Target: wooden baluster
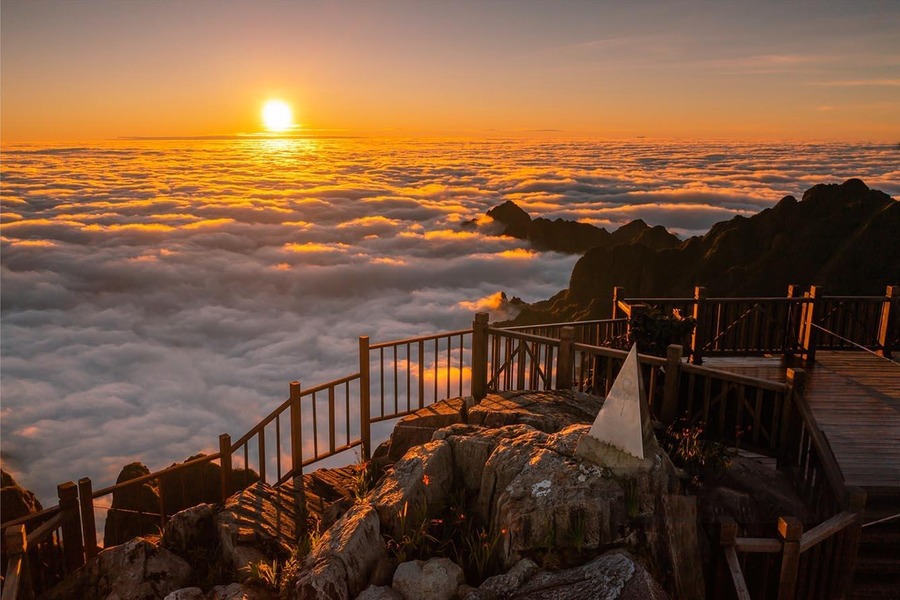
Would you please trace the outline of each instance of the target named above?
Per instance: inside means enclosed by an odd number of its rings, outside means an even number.
[[[847,510],[853,512],[857,515],[856,522],[845,529],[846,536],[843,548],[842,572],[836,597],[845,597],[849,595],[851,588],[855,570],[859,547],[862,530],[862,520],[867,499],[867,493],[862,487],[848,487]]]
[[[78,483],[78,492],[81,515],[81,525],[84,543],[86,560],[90,559],[98,553],[98,549],[93,501],[92,484],[90,478],[81,478]]]
[[[66,482],[57,486],[61,519],[61,526],[62,530],[64,558],[67,572],[71,573],[84,564],[84,552],[79,510],[78,491],[76,484],[72,482]]]
[[[258,438],[258,455],[259,477],[261,482],[267,483],[267,468],[265,436],[265,426],[259,429]],[[333,430],[331,434],[333,439],[334,434]],[[332,412],[333,410],[333,401],[332,403]]]
[[[620,300],[624,300],[625,296],[625,291],[624,287],[614,287],[613,290],[611,318],[616,319],[623,318],[625,315],[620,312],[618,304]]]
[[[814,363],[816,350],[820,336],[820,332],[815,322],[822,310],[822,304],[823,288],[820,286],[811,286],[808,293],[809,301],[806,308],[805,315],[803,345],[806,351],[804,358],[808,364]]]
[[[226,502],[231,493],[232,487],[232,456],[231,439],[229,434],[221,434],[219,437],[219,447],[221,470],[221,481],[220,479],[222,503]]]
[[[797,323],[800,319],[800,314],[802,305],[790,301],[791,300],[799,296],[799,286],[792,284],[787,287],[787,297],[790,302],[787,303],[784,318],[784,332],[782,350],[786,360],[790,360],[794,355],[798,345],[797,341],[800,336]]]
[[[371,422],[370,399],[370,370],[369,347],[369,336],[359,336],[359,361],[360,383],[360,422],[362,446],[362,454],[363,460],[368,460],[371,456]]]
[[[803,369],[790,369],[786,371],[787,389],[784,399],[784,406],[781,417],[781,426],[777,465],[778,470],[787,471],[795,469],[798,465],[800,441],[802,429],[802,420],[796,405],[799,400],[805,397],[807,381],[807,374]]]
[[[891,358],[894,349],[892,345],[894,333],[897,328],[897,324],[900,319],[900,286],[887,286],[884,301],[882,305],[879,323],[878,338],[878,353],[887,358]]]
[[[303,477],[302,440],[301,386],[300,381],[292,381],[290,385],[291,444],[294,500],[296,509],[296,535],[298,540],[308,535],[305,485]],[[367,449],[365,434],[363,432],[363,452],[367,461],[369,456],[365,456]],[[368,371],[368,340],[366,336],[366,367]],[[360,338],[360,345],[362,348],[362,338]]]
[[[694,299],[693,316],[695,323],[691,344],[691,362],[698,365],[702,364],[703,352],[703,348],[706,342],[708,325],[706,321],[707,291],[705,287],[697,286],[694,292]]]
[[[673,344],[668,346],[667,351],[667,363],[665,368],[664,397],[663,403],[659,415],[663,423],[667,425],[673,423],[677,417],[677,410],[679,397],[681,365],[683,354],[683,347],[679,344]]]
[[[560,336],[560,345],[557,359],[556,380],[556,390],[571,390],[573,386],[572,378],[574,366],[573,362],[574,358],[574,353],[573,348],[575,331],[573,326],[561,327]]]
[[[794,517],[780,517],[778,521],[778,533],[783,542],[782,559],[779,581],[778,600],[794,600],[797,587],[797,579],[800,557],[800,541],[803,531],[803,524]]]
[[[725,548],[735,545],[738,529],[737,523],[731,516],[719,517],[718,527],[719,531],[719,545],[712,553],[712,576],[709,580],[708,598],[729,598],[734,597],[734,587],[727,562],[724,554]]]

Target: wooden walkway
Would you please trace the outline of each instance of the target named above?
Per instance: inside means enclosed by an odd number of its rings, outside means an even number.
[[[820,351],[816,356],[816,365],[806,369],[809,374],[807,396],[820,428],[825,435],[840,467],[847,485],[864,487],[871,492],[900,492],[900,365],[861,351]],[[728,371],[781,382],[785,380],[786,367],[779,357],[770,358],[738,357],[734,358],[710,358],[703,362],[708,366]]]

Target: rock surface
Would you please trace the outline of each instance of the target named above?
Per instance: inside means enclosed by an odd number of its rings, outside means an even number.
[[[352,508],[329,529],[323,535],[304,563],[304,568],[293,587],[297,598],[305,599],[324,598],[344,599],[353,598],[372,583],[385,583],[380,581],[386,559],[386,548],[382,537],[378,513],[369,504],[358,504]]]
[[[392,588],[401,594],[404,600],[415,600],[427,598],[434,600],[449,600],[456,597],[459,586],[464,583],[465,579],[462,568],[447,558],[432,558],[426,561],[417,560],[401,563],[397,568],[393,577]]]
[[[109,600],[113,599],[146,600],[157,600],[187,585],[192,575],[190,566],[183,559],[143,538],[135,538],[122,545],[105,549],[72,575],[50,591],[46,597],[51,600],[65,600],[75,598],[83,600]]]
[[[227,584],[213,587],[208,596],[208,600],[274,600],[275,595],[268,590],[259,586],[236,583]]]
[[[505,425],[518,424],[528,425],[546,433],[554,433],[569,425],[589,423],[593,422],[603,402],[599,397],[572,391],[512,391],[490,394],[468,411],[468,424],[494,428]]]
[[[378,586],[372,585],[365,589],[355,600],[403,600],[403,596],[399,593],[389,586]]]
[[[401,419],[394,427],[390,440],[390,446],[388,456],[393,460],[398,460],[404,456],[408,450],[414,446],[430,442],[434,432],[445,427],[464,422],[466,413],[465,401],[461,398],[455,398],[437,402]]]
[[[200,587],[189,587],[183,588],[174,591],[165,596],[164,600],[206,600],[207,597]]]

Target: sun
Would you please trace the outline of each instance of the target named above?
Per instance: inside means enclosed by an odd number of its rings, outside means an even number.
[[[273,99],[266,102],[263,107],[262,112],[262,117],[263,123],[266,129],[271,132],[284,132],[294,127],[292,109],[288,104],[280,100]]]

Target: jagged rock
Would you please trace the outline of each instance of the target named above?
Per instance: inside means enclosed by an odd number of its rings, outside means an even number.
[[[220,503],[222,499],[221,486],[221,466],[213,462],[202,462],[162,476],[162,489],[167,510],[176,512],[203,503]],[[246,469],[233,469],[232,474],[232,485],[234,490],[240,490],[259,480],[258,474],[252,470]],[[201,453],[187,458],[184,463],[207,456]],[[170,466],[175,466],[180,463],[174,463]]]
[[[464,422],[466,409],[465,401],[461,398],[455,398],[437,402],[401,419],[395,426],[391,435],[388,456],[393,460],[397,460],[405,455],[408,450],[414,446],[430,442],[435,431],[453,424]]]
[[[268,590],[260,586],[237,583],[232,583],[227,585],[221,585],[213,587],[208,596],[208,600],[274,600],[275,594]]]
[[[389,586],[378,586],[372,585],[365,589],[355,600],[403,600],[403,596],[395,590]]]
[[[450,443],[454,468],[467,492],[471,494],[479,490],[485,464],[501,439],[510,439],[536,430],[528,425],[516,424],[495,428],[488,428],[472,425],[455,425],[435,432],[434,436],[435,440],[445,439]]]
[[[164,527],[161,545],[165,548],[174,552],[182,557],[187,557],[188,553],[200,550],[208,550],[214,539],[213,508],[208,504],[200,504],[200,505],[181,511],[171,517]]]
[[[497,427],[513,424],[526,424],[547,433],[554,433],[572,424],[591,423],[596,416],[602,404],[602,399],[592,395],[571,391],[544,392],[540,391],[511,391],[487,395],[481,402],[468,411],[468,424],[490,427]]]
[[[206,600],[207,596],[199,587],[189,587],[183,588],[174,591],[165,596],[164,600]]]
[[[46,597],[51,600],[64,600],[75,598],[82,600],[109,600],[113,599],[146,600],[157,600],[166,597],[169,593],[185,587],[191,579],[191,568],[183,559],[143,538],[135,538],[122,545],[107,548],[49,592]]]
[[[291,487],[281,486],[274,488],[262,482],[258,482],[229,498],[222,511],[215,516],[214,526],[225,562],[241,577],[246,577],[245,567],[260,560],[284,559],[290,556],[296,537],[296,507]]]
[[[32,492],[19,486],[12,476],[4,471],[0,470],[0,513],[4,522],[19,518],[42,510],[42,506],[35,496]]]
[[[372,583],[385,583],[380,580],[379,571],[386,560],[386,549],[381,534],[381,528],[377,512],[369,504],[357,504],[324,533],[318,543],[304,562],[304,566],[293,586],[296,597],[303,599],[327,598],[338,599],[353,598]]]
[[[405,600],[416,600],[426,598],[436,600],[449,600],[456,596],[459,586],[466,581],[461,567],[448,558],[432,558],[426,561],[417,560],[402,563],[397,568],[394,574],[391,587],[400,593]]]
[[[399,529],[399,514],[404,510],[413,514],[417,511],[432,510],[442,506],[446,503],[452,488],[454,472],[450,447],[446,441],[439,440],[411,448],[402,459],[395,464],[391,473],[387,475],[371,494],[371,500],[377,510],[382,523],[390,533],[395,534]]]
[[[459,595],[465,600],[501,600],[507,597],[513,591],[521,587],[523,583],[539,570],[539,566],[533,561],[529,559],[521,559],[508,572],[488,578],[477,588],[464,595]]]
[[[616,550],[605,554],[579,567],[553,572],[541,571],[534,575],[522,586],[507,596],[511,600],[664,600],[669,597],[650,574],[626,552]]]

